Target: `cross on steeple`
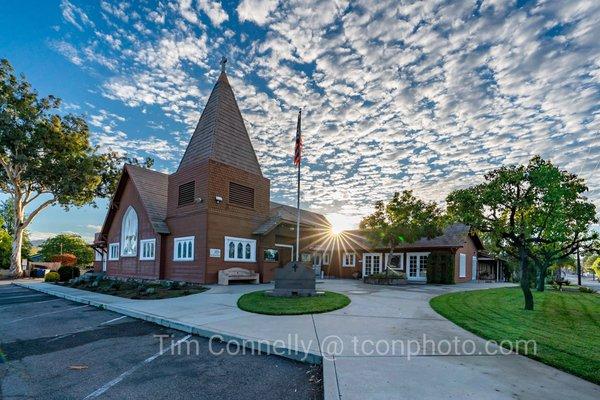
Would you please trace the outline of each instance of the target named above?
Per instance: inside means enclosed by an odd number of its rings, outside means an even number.
[[[227,58],[223,56],[222,57],[220,62],[221,68],[221,72],[225,72],[225,67],[227,62]]]

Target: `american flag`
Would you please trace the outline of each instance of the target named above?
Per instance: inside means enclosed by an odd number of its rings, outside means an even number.
[[[300,109],[298,116],[297,129],[295,141],[294,163],[297,166],[299,166],[301,162],[301,156],[303,144],[302,142],[301,131],[301,111]]]

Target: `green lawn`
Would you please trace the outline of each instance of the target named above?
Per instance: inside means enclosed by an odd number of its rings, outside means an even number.
[[[241,296],[238,300],[238,307],[243,310],[255,313],[273,315],[294,315],[320,313],[336,310],[344,307],[350,304],[350,299],[345,295],[333,292],[326,292],[322,295],[318,296],[304,297],[276,297],[267,295],[264,291],[256,291]]]
[[[537,344],[537,356],[529,354],[530,357],[598,384],[600,384],[600,295],[583,293],[573,291],[563,292],[548,289],[544,292],[534,292],[535,304],[535,311],[523,311],[523,295],[519,288],[501,288],[475,291],[452,293],[433,298],[430,303],[434,310],[458,325],[486,339],[498,341],[507,340],[535,340]]]

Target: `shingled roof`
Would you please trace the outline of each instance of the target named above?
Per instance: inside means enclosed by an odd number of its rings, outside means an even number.
[[[157,233],[170,233],[167,225],[165,221],[167,212],[168,188],[168,175],[148,169],[131,165],[126,165],[126,168],[140,196],[142,202],[152,225]]]
[[[441,235],[433,238],[422,238],[412,243],[406,243],[398,246],[396,249],[400,251],[405,249],[438,248],[457,248],[463,246],[469,237],[474,241],[477,248],[481,250],[483,246],[478,236],[471,232],[470,226],[460,223],[456,223],[446,227]],[[387,248],[387,245],[382,244],[374,247],[364,236],[360,230],[345,231],[345,236],[348,238],[350,243],[356,245],[356,247],[365,249],[374,248],[380,249]]]
[[[212,91],[188,146],[180,163],[179,168],[195,164],[210,159],[227,164],[258,175],[262,177],[262,172],[246,128],[234,94],[224,70],[220,75]]]
[[[149,219],[156,233],[167,234],[171,233],[165,221],[167,210],[168,184],[168,175],[155,171],[137,166],[126,164],[120,179],[114,196],[111,202],[118,202],[122,193],[125,188],[127,178],[131,180],[139,195],[142,203]],[[107,234],[117,209],[111,204],[101,231],[102,236]]]
[[[255,230],[252,234],[262,235],[266,234],[278,226],[281,222],[293,223],[295,224],[297,220],[297,208],[276,202],[270,202],[270,217]],[[300,219],[302,225],[307,226],[326,229],[330,227],[329,221],[321,214],[302,209],[300,211]]]
[[[476,235],[472,234],[470,226],[460,223],[455,223],[445,228],[443,234],[439,236],[430,239],[426,238],[422,238],[413,243],[405,244],[400,247],[405,248],[441,247],[462,247],[469,237],[473,239],[478,249],[483,249],[483,245]]]

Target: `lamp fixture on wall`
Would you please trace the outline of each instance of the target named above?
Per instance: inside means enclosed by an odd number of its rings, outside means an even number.
[[[223,202],[223,198],[220,196],[216,196],[215,198],[216,204],[221,204]]]

